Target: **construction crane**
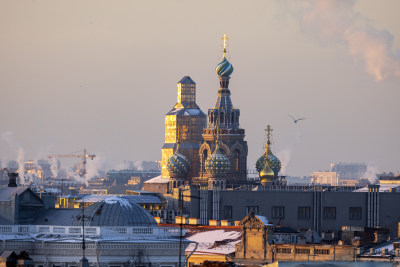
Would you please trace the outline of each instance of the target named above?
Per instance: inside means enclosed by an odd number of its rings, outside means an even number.
[[[95,156],[95,154],[87,154],[87,153],[86,149],[83,149],[83,151],[79,151],[71,154],[64,154],[50,155],[47,157],[51,159],[54,158],[81,158],[82,162],[82,165],[80,169],[80,175],[83,177],[85,177],[86,173],[86,163],[87,163],[86,159],[89,158],[90,158],[92,161]],[[81,154],[75,154],[78,153],[81,152]]]

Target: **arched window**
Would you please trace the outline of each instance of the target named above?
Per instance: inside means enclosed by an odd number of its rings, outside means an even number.
[[[240,159],[239,161],[240,157],[240,152],[239,150],[235,150],[235,171],[239,171],[239,165]]]
[[[220,114],[220,123],[224,123],[224,114],[222,111]]]
[[[206,148],[204,151],[203,149],[202,164],[202,170],[204,173],[205,169],[205,163],[208,156],[208,152]]]
[[[214,119],[214,117],[213,113],[210,113],[210,123],[213,123]]]
[[[234,123],[235,123],[235,117],[233,111],[231,114],[231,122]]]

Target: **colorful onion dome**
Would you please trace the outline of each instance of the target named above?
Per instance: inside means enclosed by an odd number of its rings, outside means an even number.
[[[215,151],[206,159],[205,164],[205,169],[206,173],[215,174],[226,174],[229,172],[230,168],[230,163],[226,156],[223,155],[220,150],[219,147],[218,142],[215,149]]]
[[[179,147],[179,143],[178,146],[174,154],[169,158],[167,162],[167,166],[166,166],[169,172],[170,176],[174,177],[175,176],[184,176],[188,173],[190,166],[190,161],[180,152]]]
[[[230,76],[234,70],[232,65],[226,58],[224,54],[223,60],[217,65],[216,69],[216,73],[220,76]]]
[[[281,169],[281,161],[274,155],[269,146],[267,157],[266,156],[267,153],[265,153],[257,160],[256,164],[256,168],[258,172],[262,172],[261,171],[264,167],[266,159],[267,158],[271,168],[274,172],[275,175],[279,175],[278,174]]]

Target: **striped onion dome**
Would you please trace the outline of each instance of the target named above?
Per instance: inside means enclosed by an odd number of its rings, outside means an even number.
[[[222,61],[217,65],[216,69],[216,73],[220,76],[230,76],[232,73],[234,69],[231,63],[227,60],[225,56],[224,56]]]
[[[215,174],[226,174],[229,172],[230,168],[230,163],[226,156],[223,155],[220,150],[219,147],[218,142],[215,149],[215,151],[206,159],[205,164],[205,169],[206,173]]]
[[[167,164],[167,168],[171,177],[176,176],[184,176],[188,173],[190,166],[190,162],[186,157],[186,156],[181,153],[179,147],[179,143],[178,146],[174,154],[168,159]]]

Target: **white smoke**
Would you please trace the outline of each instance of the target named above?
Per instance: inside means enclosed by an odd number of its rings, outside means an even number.
[[[289,149],[284,149],[286,150],[282,150],[276,153],[278,158],[280,159],[281,163],[281,168],[280,172],[282,175],[286,175],[286,171],[291,159],[292,151]]]
[[[88,160],[86,166],[86,179],[88,180],[92,178],[98,177],[100,173],[100,171],[104,171],[106,166],[106,160],[101,157],[97,155],[93,160]]]
[[[144,169],[143,166],[143,161],[135,161],[133,164],[134,169],[140,171],[142,171]]]
[[[49,160],[51,165],[50,168],[51,171],[54,178],[57,178],[59,170],[59,164],[57,159],[56,158],[52,158]]]
[[[373,164],[368,164],[367,166],[367,170],[365,174],[364,173],[364,178],[368,179],[368,181],[372,184],[376,184],[378,180],[377,175],[379,172],[378,168],[372,165]]]
[[[346,47],[349,54],[357,61],[363,62],[366,72],[370,75],[378,82],[391,77],[400,78],[400,50],[393,52],[393,37],[387,30],[379,30],[368,24],[368,20],[354,11],[355,1],[347,0],[320,0],[316,1],[310,0],[304,0],[300,1],[279,1],[278,3],[284,6],[298,21],[302,30],[311,36],[322,44],[332,43],[342,45]]]
[[[32,181],[25,181],[25,168],[24,164],[25,154],[24,150],[16,141],[13,132],[6,132],[1,134],[1,137],[3,141],[5,141],[11,150],[16,153],[16,159],[18,166],[18,174],[20,179],[20,183],[25,184]]]
[[[112,168],[112,169],[117,170],[123,170],[132,169],[133,165],[132,162],[124,160],[125,161],[115,164]]]

